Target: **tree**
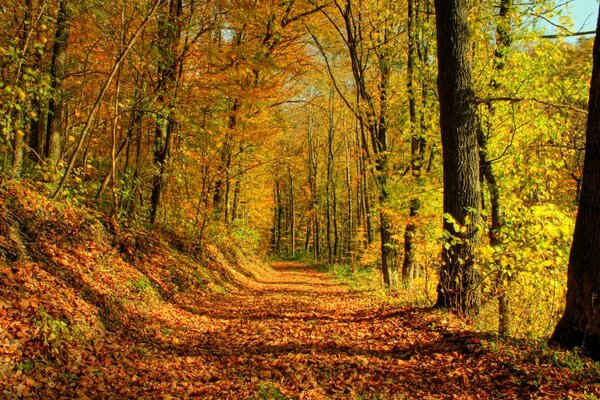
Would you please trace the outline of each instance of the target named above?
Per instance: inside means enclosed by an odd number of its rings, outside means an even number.
[[[386,208],[390,197],[390,189],[389,184],[392,173],[390,163],[389,118],[391,79],[396,63],[393,57],[394,53],[392,45],[396,30],[398,29],[390,3],[381,6],[373,4],[371,9],[362,3],[356,4],[351,0],[333,2],[338,15],[323,12],[340,36],[348,53],[356,94],[356,105],[352,105],[341,91],[323,47],[313,32],[309,32],[326,61],[327,69],[336,89],[346,105],[352,110],[360,124],[362,139],[366,156],[374,165],[375,179],[378,190],[378,194],[381,247],[381,262],[384,284],[388,287],[395,287],[398,282],[397,244],[393,232],[393,224],[390,214]],[[365,130],[370,142],[366,139]]]
[[[584,161],[583,178],[576,222],[568,269],[567,299],[565,311],[552,336],[552,341],[569,348],[582,347],[595,359],[600,360],[600,291],[600,258],[598,254],[600,247],[600,41],[596,36],[593,49],[593,64],[591,85],[589,95],[588,116],[586,134],[586,149]],[[596,28],[600,30],[600,17]]]
[[[175,100],[181,74],[182,60],[178,57],[182,26],[181,19],[183,6],[181,0],[170,0],[168,14],[159,16],[158,24],[159,40],[159,71],[160,77],[157,90],[159,94],[158,102],[163,108],[164,117],[158,118],[155,130],[155,137],[153,157],[156,172],[153,177],[151,198],[150,219],[151,224],[155,223],[166,184],[165,179],[167,165],[173,144],[177,126]]]
[[[61,127],[63,114],[63,95],[62,82],[66,73],[65,71],[67,58],[66,54],[71,22],[72,6],[69,0],[61,0],[59,3],[59,8],[57,20],[57,25],[53,47],[51,69],[50,73],[52,80],[53,98],[50,99],[47,118],[46,149],[47,160],[52,167],[57,168],[61,155],[61,141],[62,131]]]
[[[469,39],[467,14],[468,8],[466,0],[435,0],[438,51],[438,87],[440,107],[440,124],[442,137],[444,194],[443,198],[445,242],[442,251],[442,263],[436,306],[453,309],[465,315],[477,314],[479,298],[474,256],[478,238],[477,225],[480,214],[481,200],[477,135],[479,124],[472,80],[472,66],[469,59]]]

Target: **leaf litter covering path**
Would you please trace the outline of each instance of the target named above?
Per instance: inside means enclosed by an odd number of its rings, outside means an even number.
[[[512,359],[510,354],[497,349],[492,355],[482,347],[482,338],[460,329],[457,323],[443,321],[441,314],[425,310],[392,307],[364,294],[351,292],[344,286],[332,282],[329,275],[315,271],[299,263],[282,262],[273,264],[275,272],[236,293],[225,295],[220,300],[197,306],[193,313],[200,323],[196,330],[187,327],[169,333],[170,340],[147,342],[143,349],[127,355],[113,364],[121,373],[121,381],[109,383],[116,398],[131,397],[144,398],[285,399],[324,399],[483,398],[557,398],[563,396],[581,397],[585,392],[597,390],[597,386],[569,383],[557,368],[544,368]]]

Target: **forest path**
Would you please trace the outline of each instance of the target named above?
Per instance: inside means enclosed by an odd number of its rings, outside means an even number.
[[[136,364],[137,373],[145,383],[139,392],[141,382],[130,382],[138,396],[150,398],[181,398],[194,397],[224,399],[285,399],[290,398],[327,399],[480,398],[519,398],[529,388],[508,382],[512,378],[505,367],[480,360],[476,354],[483,353],[477,339],[440,321],[440,313],[421,309],[393,307],[365,293],[351,292],[346,286],[333,282],[331,276],[295,262],[274,262],[273,273],[256,281],[252,286],[223,296],[220,300],[199,305],[194,313],[203,323],[195,333],[187,329],[173,333],[173,342],[160,344],[150,343],[144,355],[145,362]]]

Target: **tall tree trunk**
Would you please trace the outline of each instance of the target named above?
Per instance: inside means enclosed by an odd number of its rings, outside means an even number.
[[[26,0],[25,5],[25,10],[21,29],[18,35],[19,41],[19,48],[21,55],[15,83],[17,87],[21,86],[22,72],[24,66],[32,62],[27,60],[29,43],[33,27],[33,4],[31,0]],[[11,121],[12,119],[14,126],[23,129],[15,129],[13,141],[13,159],[11,171],[11,177],[15,178],[20,175],[23,163],[24,156],[25,138],[26,126],[22,126],[19,122],[24,120],[21,115],[22,111],[16,110],[12,110]]]
[[[238,99],[234,99],[230,110],[227,123],[228,125],[228,131],[225,136],[220,152],[220,161],[223,175],[218,177],[215,183],[215,187],[213,197],[213,209],[215,221],[225,217],[226,219],[228,211],[227,205],[229,186],[229,170],[231,166],[231,160],[233,132],[237,126],[237,114],[239,110],[240,104]]]
[[[47,107],[45,99],[41,96],[34,96],[32,100],[31,109],[37,114],[30,119],[29,140],[28,145],[31,150],[29,153],[29,158],[36,161],[42,161],[45,156],[45,152],[44,148],[45,144],[46,126],[47,116],[46,118]],[[26,0],[26,11],[25,20],[30,20],[29,29],[33,29],[33,22],[34,0]],[[33,63],[38,71],[43,71],[43,53],[36,51],[33,55]],[[40,35],[39,30],[37,35]]]
[[[502,246],[501,229],[504,224],[501,207],[500,189],[493,166],[488,154],[488,138],[480,124],[478,136],[481,181],[485,180],[489,192],[491,212],[491,226],[488,233],[491,246],[495,248]],[[512,43],[511,34],[511,20],[510,15],[514,0],[501,0],[496,33],[496,47],[494,55],[494,71],[498,72],[504,70],[506,53]],[[510,335],[510,305],[508,293],[510,277],[505,268],[498,263],[496,267],[497,271],[496,282],[498,296],[499,334],[504,335]],[[491,85],[494,90],[500,89],[500,84],[493,79]],[[482,196],[482,208],[485,205]],[[489,111],[493,113],[493,107]]]
[[[126,152],[123,170],[123,175],[125,179],[123,194],[120,200],[120,208],[125,211],[128,216],[133,216],[135,209],[135,195],[140,172],[142,158],[141,155],[142,138],[143,134],[141,125],[143,115],[141,111],[136,110],[132,112],[128,125],[125,142],[126,146],[125,150]],[[132,103],[134,108],[139,107],[140,97],[138,87],[134,91],[134,95]]]
[[[275,186],[276,207],[275,212],[275,246],[274,246],[276,254],[281,254],[281,242],[282,230],[283,210],[283,206],[281,196],[280,185],[279,181],[276,181]]]
[[[379,189],[380,224],[381,246],[381,259],[383,272],[384,282],[387,287],[395,287],[398,283],[398,270],[397,251],[398,245],[393,237],[393,225],[391,217],[386,209],[389,195],[388,190],[388,176],[390,172],[388,164],[387,123],[387,91],[389,86],[390,72],[389,62],[383,53],[379,60],[379,67],[380,79],[379,86],[380,108],[380,113],[377,119],[376,131],[372,129],[371,134],[376,157],[375,164]],[[388,31],[385,29],[384,37],[387,38]]]
[[[63,109],[63,95],[62,82],[66,74],[67,47],[71,24],[71,0],[60,0],[57,20],[57,24],[53,47],[50,73],[52,90],[53,95],[50,100],[47,117],[46,149],[47,153],[47,160],[50,166],[57,167],[61,156],[61,144]]]
[[[417,227],[414,221],[418,214],[420,207],[419,199],[415,197],[411,199],[411,205],[409,211],[409,221],[405,229],[404,240],[404,259],[402,269],[402,276],[405,283],[410,284],[413,279],[418,276],[418,268],[415,255],[416,251],[415,237],[417,231]]]
[[[600,191],[600,39],[596,36],[593,48],[593,64],[586,134],[586,146],[581,194],[569,262],[567,298],[565,311],[552,336],[553,341],[563,346],[571,348],[576,346],[584,348],[595,360],[600,360]],[[597,31],[600,31],[600,17],[597,23]]]
[[[347,219],[346,242],[347,245],[346,250],[346,256],[354,254],[353,242],[354,232],[354,222],[353,215],[354,213],[352,185],[351,158],[351,147],[346,128],[344,131],[344,141],[346,153],[345,168],[346,187],[347,197]],[[354,258],[351,259],[351,264],[354,264]]]
[[[234,192],[230,216],[231,223],[234,224],[239,217],[239,207],[241,192],[241,176],[238,176],[236,180],[235,181],[234,188]]]
[[[293,176],[291,172],[291,169],[288,165],[289,190],[289,198],[290,216],[289,220],[290,230],[291,254],[293,256],[295,256],[296,250],[296,234],[295,223],[296,225],[295,216],[295,211],[294,188],[294,183]]]
[[[472,79],[472,67],[469,60],[468,7],[467,0],[435,0],[438,52],[438,85],[443,154],[444,212],[444,234],[453,238],[445,242],[442,251],[442,264],[437,292],[437,307],[451,308],[465,315],[474,315],[478,313],[480,300],[478,283],[479,279],[474,260],[475,248],[478,244],[478,235],[476,225],[480,219],[481,196],[479,182],[479,159],[477,137],[479,125]]]
[[[168,14],[158,19],[161,57],[159,65],[160,79],[158,87],[159,95],[158,103],[166,108],[166,115],[156,119],[155,138],[153,156],[155,171],[152,182],[152,188],[150,210],[150,223],[155,224],[166,187],[167,166],[170,156],[175,134],[177,128],[175,104],[182,66],[179,59],[178,51],[182,30],[182,0],[170,0]]]
[[[317,260],[319,256],[319,228],[317,212],[318,199],[317,198],[317,174],[318,166],[317,153],[317,146],[313,135],[312,118],[309,117],[307,131],[308,159],[308,180],[310,191],[309,214],[309,222],[312,226],[313,238],[313,251],[314,259]],[[307,240],[310,235],[307,234]]]
[[[417,107],[416,84],[414,74],[415,65],[417,60],[417,44],[416,35],[417,19],[416,0],[409,0],[408,5],[408,49],[407,72],[407,87],[409,106],[409,113],[411,132],[411,169],[413,178],[417,184],[421,184],[421,174],[424,160],[425,142],[425,131],[419,128],[423,127],[418,122]],[[420,202],[417,197],[413,197],[410,201],[409,214],[409,219],[405,228],[404,243],[404,259],[402,269],[402,277],[404,282],[409,285],[416,274],[417,265],[415,256],[416,254],[416,246],[415,239],[417,228],[415,220],[420,207]]]
[[[333,234],[333,220],[335,216],[333,212],[333,206],[332,202],[334,181],[333,183],[334,154],[333,149],[334,134],[335,128],[334,121],[333,88],[330,91],[329,103],[328,122],[327,146],[326,183],[326,218],[327,222],[326,231],[327,248],[328,262],[330,265],[334,263],[334,258],[335,254]]]

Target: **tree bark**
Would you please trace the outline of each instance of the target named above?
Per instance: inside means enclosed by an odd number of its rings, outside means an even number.
[[[60,0],[57,21],[57,26],[54,40],[50,73],[53,96],[51,97],[47,116],[46,150],[47,161],[51,167],[57,167],[61,156],[61,144],[63,109],[63,95],[62,82],[66,74],[67,47],[71,24],[71,7],[70,0]]]
[[[159,67],[160,79],[158,87],[159,95],[159,104],[166,105],[167,115],[157,119],[155,130],[155,139],[153,157],[155,172],[153,176],[150,211],[150,223],[155,224],[166,186],[167,165],[170,155],[175,133],[177,128],[175,102],[177,95],[177,88],[179,81],[181,64],[178,58],[178,50],[182,29],[181,17],[182,13],[182,0],[169,0],[169,11],[167,17],[159,17],[159,33],[161,54]]]
[[[416,4],[416,0],[408,0],[408,48],[407,71],[407,87],[409,106],[409,114],[411,133],[411,170],[413,178],[416,184],[421,184],[421,174],[424,160],[425,144],[425,132],[422,127],[418,122],[417,103],[415,84],[414,70],[417,58],[417,45],[416,36],[417,14],[415,8]],[[416,247],[415,238],[417,230],[415,219],[420,207],[420,202],[418,197],[413,197],[410,202],[409,217],[405,230],[404,241],[404,259],[402,269],[402,278],[405,284],[410,285],[412,280],[417,273],[417,265],[415,257],[416,253]]]
[[[480,300],[478,280],[478,274],[475,268],[474,252],[478,242],[477,224],[480,216],[481,198],[479,179],[479,159],[477,137],[479,125],[472,79],[472,67],[469,60],[468,7],[467,0],[435,0],[438,52],[438,87],[440,107],[440,124],[442,136],[444,197],[443,202],[445,216],[444,225],[445,234],[450,236],[444,245],[442,251],[442,262],[436,307],[450,308],[464,315],[471,316],[478,313]],[[457,230],[454,221],[458,223]]]
[[[417,226],[414,221],[420,209],[420,201],[417,197],[411,199],[411,203],[409,213],[409,221],[405,229],[404,242],[404,259],[402,269],[402,276],[405,283],[410,285],[411,281],[418,276],[418,267],[415,254],[416,250],[415,238],[417,231]]]
[[[586,135],[586,149],[584,163],[582,187],[568,269],[567,299],[565,311],[552,336],[552,341],[569,348],[582,347],[596,360],[600,360],[600,191],[600,40],[596,37],[594,43],[592,77],[590,89]],[[597,23],[597,30],[600,30],[600,17]]]
[[[296,231],[295,227],[296,223],[295,218],[295,212],[294,185],[293,176],[291,172],[291,169],[288,165],[289,190],[289,197],[290,215],[289,222],[290,228],[291,256],[295,256],[296,250]]]
[[[333,90],[331,90],[329,100],[328,126],[327,143],[326,183],[326,223],[327,221],[326,233],[328,262],[331,266],[334,262],[334,258],[335,254],[333,234],[333,221],[335,217],[333,210],[333,194],[334,186],[333,177],[334,159],[333,146],[335,126],[334,125]]]
[[[491,212],[491,224],[488,233],[491,246],[496,247],[502,246],[501,229],[504,224],[501,207],[500,187],[491,161],[488,154],[488,139],[481,124],[478,133],[478,139],[480,163],[480,175],[481,182],[486,181],[489,193]],[[512,42],[510,31],[511,27],[510,15],[513,0],[501,0],[496,31],[496,47],[494,55],[494,72],[504,70],[506,53]],[[510,335],[511,330],[510,323],[510,299],[508,293],[510,278],[505,268],[498,264],[497,268],[496,287],[498,295],[498,330],[501,335]],[[495,90],[500,89],[500,84],[493,78],[491,85]],[[485,207],[484,201],[482,196],[482,207]],[[491,107],[490,112],[495,111]]]
[[[344,130],[344,141],[346,153],[345,166],[346,189],[347,195],[347,221],[346,240],[347,244],[346,251],[346,256],[354,254],[353,241],[354,234],[353,203],[351,164],[351,148],[347,130]],[[354,264],[354,259],[353,257],[350,264]]]

